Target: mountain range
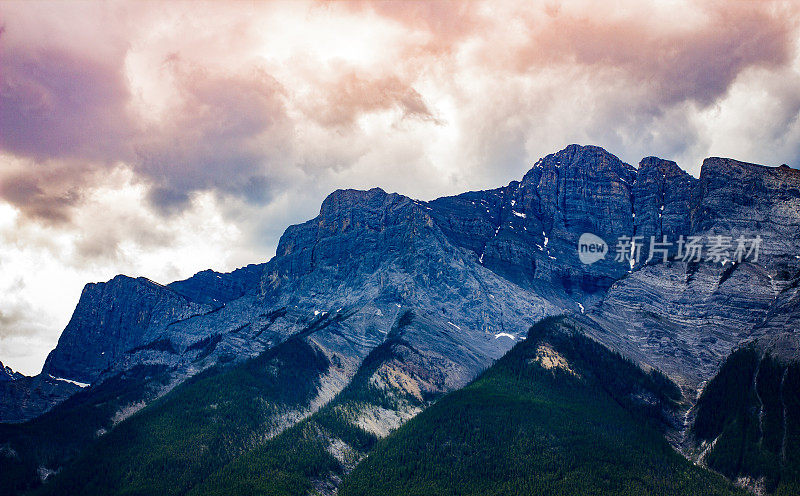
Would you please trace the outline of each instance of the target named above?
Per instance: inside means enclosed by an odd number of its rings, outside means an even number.
[[[762,494],[799,494],[800,482],[800,171],[787,167],[768,167],[721,158],[707,158],[697,179],[667,160],[647,156],[635,168],[600,147],[571,145],[536,162],[522,178],[503,187],[423,201],[379,189],[335,191],[323,201],[318,217],[286,229],[271,260],[223,274],[208,270],[169,285],[123,276],[85,286],[71,319],[37,377],[26,377],[0,365],[0,493],[16,494],[739,494],[743,489]],[[590,265],[581,262],[579,241],[586,232],[606,243],[606,255]],[[686,256],[688,242],[703,243],[703,256]]]

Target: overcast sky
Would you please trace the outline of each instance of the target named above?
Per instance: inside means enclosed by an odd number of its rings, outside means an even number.
[[[800,165],[800,57],[797,1],[554,1],[541,2],[381,3],[354,2],[288,3],[0,3],[0,361],[26,374],[37,374],[71,314],[85,282],[108,280],[118,272],[166,283],[208,268],[224,271],[269,259],[285,226],[316,216],[321,200],[335,188],[377,186],[423,199],[501,185],[520,178],[536,159],[572,143],[599,144],[633,165],[649,154],[671,159],[696,176],[704,156],[724,156],[771,165]]]

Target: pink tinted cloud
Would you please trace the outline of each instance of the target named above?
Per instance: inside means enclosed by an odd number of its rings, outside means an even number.
[[[127,115],[126,104],[130,95],[121,71],[121,62],[116,60],[99,62],[81,54],[52,48],[19,48],[0,51],[0,126],[0,147],[8,152],[40,160],[75,157],[104,160],[124,158],[126,143],[134,133],[133,124]]]
[[[270,188],[270,170],[291,134],[291,125],[285,113],[282,87],[275,79],[257,67],[244,73],[211,73],[190,63],[171,60],[167,68],[171,73],[181,98],[179,103],[169,110],[160,122],[151,125],[136,141],[135,170],[154,184],[151,198],[157,206],[169,209],[182,207],[192,192],[202,190],[216,190],[223,194],[231,194],[260,202],[265,200],[263,196]]]
[[[412,83],[394,74],[376,75],[353,69],[335,75],[335,81],[322,83],[315,99],[303,104],[305,115],[326,127],[349,126],[361,115],[398,108],[405,117],[436,121],[435,116],[418,91],[413,88]]]
[[[657,103],[670,105],[680,101],[692,100],[706,106],[723,94],[741,72],[751,67],[775,67],[788,63],[793,53],[797,20],[796,12],[783,2],[712,1],[693,4],[699,9],[699,21],[686,21],[684,12],[677,9],[670,18],[626,15],[625,9],[597,5],[588,12],[565,12],[560,9],[550,10],[547,16],[531,16],[526,19],[527,34],[524,43],[511,50],[512,57],[504,59],[518,71],[531,71],[544,66],[557,64],[581,66],[591,70],[612,69],[640,84],[652,87],[652,96]],[[490,48],[487,57],[495,56]]]
[[[486,34],[491,21],[479,13],[481,2],[449,0],[433,1],[428,2],[422,1],[389,1],[377,2],[361,1],[345,2],[349,7],[356,10],[370,10],[381,16],[394,20],[412,31],[423,31],[429,33],[429,37],[425,38],[408,53],[412,56],[427,52],[437,54],[449,52],[466,38]]]
[[[226,15],[219,4],[184,13],[149,2],[120,9],[105,3],[88,7],[101,13],[92,18],[119,20],[119,29],[98,29],[97,38],[67,43],[47,40],[47,33],[21,28],[19,11],[5,19],[14,36],[0,35],[0,147],[6,153],[32,160],[38,167],[0,175],[0,196],[32,215],[53,219],[93,183],[91,171],[123,161],[152,188],[151,201],[164,211],[179,210],[196,191],[212,191],[258,203],[268,202],[272,193],[288,180],[286,171],[303,165],[292,162],[305,154],[298,135],[311,125],[321,126],[322,139],[337,143],[344,127],[356,137],[359,117],[393,109],[417,126],[438,126],[462,120],[466,143],[485,143],[485,166],[525,159],[528,128],[514,123],[528,121],[532,111],[545,127],[549,118],[561,119],[559,102],[599,99],[585,110],[584,130],[575,130],[567,136],[614,137],[611,142],[624,144],[631,133],[686,101],[706,106],[721,98],[742,72],[754,67],[786,66],[793,57],[797,12],[781,2],[706,2],[693,5],[693,21],[683,23],[680,10],[660,20],[637,2],[618,2],[612,7],[584,2],[440,2],[330,2],[295,11],[298,40],[315,33],[303,31],[303,16],[327,9],[336,16],[346,16],[354,29],[376,17],[402,27],[404,35],[394,40],[399,57],[362,65],[312,59],[297,63],[304,53],[279,63],[270,62],[270,46],[263,47],[264,59],[258,58],[259,20],[270,15],[276,4],[265,3],[242,8],[241,15]],[[154,122],[130,110],[136,95],[126,71],[130,51],[140,49],[150,32],[167,33],[155,49],[172,54],[152,74],[173,84],[174,98]],[[524,79],[548,71],[565,84],[560,89],[530,85],[505,85],[508,78]],[[438,96],[447,95],[457,112],[448,122],[440,116]],[[342,168],[343,157],[331,155],[319,168]],[[44,169],[71,171],[74,179],[61,182],[54,173],[42,174]],[[501,106],[508,115],[496,115],[499,102],[520,102]],[[83,172],[59,162],[83,163]],[[78,18],[60,11],[64,24]],[[49,29],[57,36],[66,37],[69,30]],[[517,93],[499,95],[500,87]],[[44,26],[60,26],[52,18]],[[605,102],[620,102],[611,110]],[[472,87],[487,88],[477,95]],[[280,80],[286,73],[295,81]]]

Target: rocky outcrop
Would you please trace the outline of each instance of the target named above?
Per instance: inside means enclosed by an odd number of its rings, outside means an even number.
[[[607,259],[590,266],[582,264],[577,257],[576,246],[581,233],[591,232],[609,240],[633,233],[633,204],[632,189],[636,176],[636,169],[599,147],[571,145],[562,151],[544,157],[518,182],[513,182],[503,188],[439,199],[429,203],[433,217],[454,245],[473,251],[482,265],[519,285],[541,293],[556,294],[584,302],[587,296],[603,291],[626,272],[628,268]]]
[[[42,373],[86,383],[91,383],[127,351],[156,339],[170,324],[215,309],[210,305],[193,302],[174,290],[143,278],[134,279],[124,276],[118,276],[106,283],[87,284],[84,289],[72,317],[60,338],[57,347],[48,355]]]
[[[784,284],[792,277],[800,265],[800,181],[800,171],[785,166],[769,167],[721,158],[709,158],[704,161],[697,189],[692,199],[692,230],[696,233],[710,233],[736,237],[740,235],[751,236],[760,235],[764,240],[761,252],[762,256],[758,262],[773,272],[777,282]]]
[[[513,182],[504,188],[444,198],[430,202],[433,217],[453,243],[475,253],[483,265],[517,284],[544,292],[558,292],[585,304],[593,301],[592,296],[601,294],[633,267],[614,261],[616,240],[622,236],[641,236],[645,243],[652,236],[673,238],[690,233],[690,207],[691,195],[697,181],[671,161],[650,157],[643,159],[637,169],[599,147],[571,145],[563,150],[539,160],[520,182]],[[582,264],[577,256],[576,248],[579,237],[586,232],[602,237],[608,243],[611,251],[605,259],[591,265]]]
[[[262,299],[267,306],[308,308],[333,313],[350,308],[357,313],[347,319],[349,324],[357,327],[348,338],[371,336],[373,347],[378,345],[405,312],[413,312],[416,321],[426,322],[426,330],[408,334],[407,340],[416,352],[436,359],[443,367],[443,380],[450,387],[467,382],[475,373],[508,350],[532,323],[541,316],[560,311],[560,306],[536,293],[519,288],[481,265],[473,254],[455,247],[433,217],[438,207],[377,189],[367,191],[342,190],[332,193],[323,203],[318,217],[300,225],[290,227],[281,238],[276,257],[267,264],[262,285]]]
[[[628,356],[665,372],[688,391],[690,398],[701,382],[709,379],[715,372],[721,361],[739,344],[757,336],[757,327],[765,318],[774,304],[775,296],[767,271],[757,265],[745,264],[734,268],[708,263],[693,264],[681,262],[645,266],[615,283],[595,310],[588,315],[596,324],[586,327],[595,338]]]
[[[633,201],[635,235],[642,236],[646,240],[653,236],[660,240],[666,235],[668,240],[676,240],[681,235],[689,235],[691,225],[691,194],[698,181],[681,169],[674,162],[653,157],[646,157],[640,163],[632,190]]]
[[[237,269],[229,273],[221,273],[211,270],[202,271],[187,279],[171,283],[167,286],[193,301],[199,303],[217,305],[226,303],[237,299],[256,290],[263,275],[264,264],[253,264]]]
[[[10,382],[16,379],[21,377],[22,375],[13,371],[10,367],[4,366],[0,361],[0,382]]]
[[[72,382],[42,374],[32,377],[25,376],[0,363],[0,419],[4,422],[22,422],[38,416],[47,411],[53,406],[82,389],[81,385]]]

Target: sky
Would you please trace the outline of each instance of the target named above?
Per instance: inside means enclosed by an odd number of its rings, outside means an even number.
[[[224,271],[270,259],[285,227],[315,217],[325,196],[337,188],[381,188],[425,200],[469,190],[497,187],[521,177],[537,159],[573,143],[600,145],[632,165],[650,154],[674,160],[696,177],[704,157],[722,156],[769,165],[800,165],[800,7],[793,1],[552,0],[508,2],[155,2],[0,2],[0,362],[28,375],[37,374],[70,317],[85,283],[109,280],[118,272],[168,283],[207,268]]]

